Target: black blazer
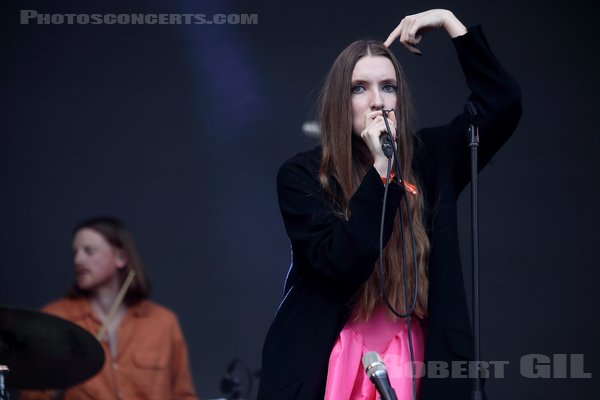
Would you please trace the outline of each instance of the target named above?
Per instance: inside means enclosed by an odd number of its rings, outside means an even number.
[[[351,216],[348,221],[339,218],[334,211],[340,211],[324,194],[318,179],[322,148],[318,147],[310,151],[298,154],[283,164],[278,173],[277,183],[279,202],[284,223],[291,242],[292,263],[286,282],[283,300],[267,335],[263,350],[263,364],[258,399],[323,399],[325,389],[329,356],[339,333],[349,317],[349,301],[369,276],[379,255],[379,228],[384,188],[376,169],[369,170],[350,201]],[[426,224],[432,245],[429,266],[430,285],[426,326],[425,360],[449,362],[471,359],[473,346],[459,254],[456,212],[457,197],[467,184],[470,175],[467,127],[470,121],[466,110],[447,125],[422,130],[417,133],[414,164],[426,201]],[[491,52],[479,26],[453,40],[471,93],[470,98],[480,104],[486,117],[480,126],[480,168],[484,167],[515,129],[521,114],[520,92],[516,83],[504,70]],[[420,399],[468,399],[471,381],[466,379],[423,378]],[[402,195],[398,185],[391,185],[389,194],[386,227],[391,225]],[[389,228],[384,234],[386,243],[392,233]]]

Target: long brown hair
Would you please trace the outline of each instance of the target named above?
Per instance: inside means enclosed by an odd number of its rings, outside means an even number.
[[[131,234],[124,224],[119,220],[113,217],[105,216],[89,218],[77,224],[73,230],[73,237],[83,228],[91,229],[98,233],[113,247],[123,252],[127,263],[126,267],[119,270],[121,286],[130,271],[134,271],[135,275],[124,299],[125,304],[131,306],[149,297],[150,293],[150,286],[145,273],[142,262],[135,245]],[[87,296],[89,293],[80,289],[75,283],[68,292],[68,297],[78,297]]]
[[[321,95],[321,138],[323,155],[319,175],[320,182],[333,201],[341,206],[343,213],[339,216],[347,220],[350,216],[349,201],[368,170],[372,166],[373,160],[361,139],[352,133],[351,82],[353,70],[358,60],[366,56],[382,56],[388,58],[394,66],[397,82],[397,97],[395,113],[397,122],[397,144],[400,151],[401,167],[406,181],[416,184],[421,194],[420,186],[412,168],[413,155],[412,102],[403,71],[394,55],[382,43],[362,40],[354,42],[340,53],[330,70]],[[384,250],[384,284],[391,303],[398,311],[405,313],[407,309],[403,281],[402,233],[400,227],[400,213],[394,223],[394,229],[390,240]],[[410,213],[413,217],[419,280],[415,313],[418,317],[425,317],[427,308],[428,277],[426,270],[430,245],[423,220],[425,206],[422,194],[415,196],[408,195]],[[371,275],[354,298],[354,319],[366,320],[370,317],[377,306],[383,302],[380,286],[380,278],[379,267]],[[405,210],[403,211],[408,284],[408,298],[412,299],[415,293],[413,258],[408,219]]]

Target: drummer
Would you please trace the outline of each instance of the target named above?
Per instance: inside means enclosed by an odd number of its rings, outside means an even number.
[[[197,399],[190,372],[187,348],[178,320],[174,313],[162,306],[149,300],[149,284],[130,233],[120,221],[111,217],[97,217],[82,222],[74,228],[73,245],[76,281],[65,297],[44,307],[43,311],[74,322],[90,332],[100,340],[105,353],[105,364],[99,373],[87,381],[63,392],[44,392],[22,391],[19,398],[24,400],[61,398],[66,400],[103,399],[166,399],[189,400]]]

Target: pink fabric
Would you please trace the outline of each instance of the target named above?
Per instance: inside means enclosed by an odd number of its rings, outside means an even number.
[[[399,400],[412,398],[411,360],[409,347],[408,332],[406,321],[402,319],[390,320],[385,306],[380,306],[368,322],[348,322],[341,332],[331,353],[329,362],[325,400],[374,400],[379,397],[374,386],[369,380],[364,371],[362,363],[362,356],[370,351],[375,351],[380,354],[387,368],[389,378]],[[424,357],[424,337],[422,328],[417,318],[412,318],[411,323],[413,348],[417,369],[417,377],[422,376],[422,364]],[[417,388],[421,381],[417,378]]]

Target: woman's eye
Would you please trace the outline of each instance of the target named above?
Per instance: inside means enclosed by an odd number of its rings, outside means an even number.
[[[365,90],[365,88],[364,87],[360,85],[355,85],[357,86],[353,86],[351,90],[353,94],[359,94],[364,92]]]
[[[397,89],[396,85],[388,84],[386,85],[384,85],[382,89],[384,92],[393,93],[395,93]]]

